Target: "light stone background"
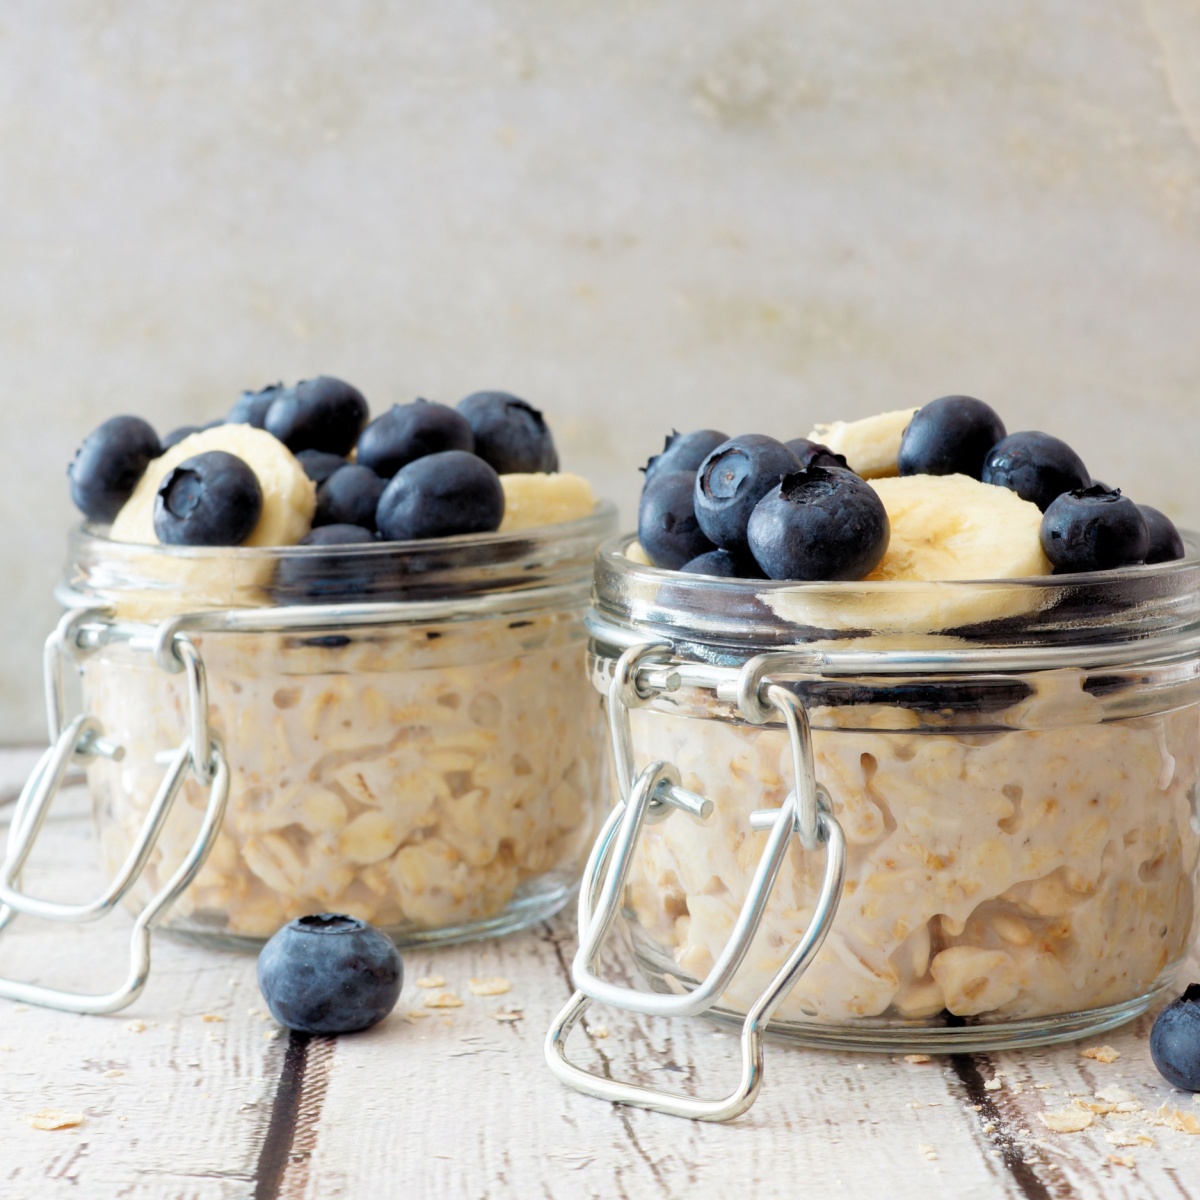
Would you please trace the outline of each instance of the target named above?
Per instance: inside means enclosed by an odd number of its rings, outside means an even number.
[[[161,429],[223,413],[242,387],[326,371],[353,380],[377,409],[419,394],[450,402],[481,386],[513,389],[548,411],[567,467],[585,472],[633,518],[636,470],[671,425],[799,435],[816,419],[858,416],[963,390],[993,402],[1013,429],[1039,427],[1069,438],[1098,476],[1196,525],[1200,411],[1200,1],[1066,0],[964,4],[954,0],[750,0],[724,5],[682,0],[439,3],[291,0],[189,4],[10,1],[0,11],[0,742],[42,737],[37,676],[71,511],[62,472],[80,436],[115,411],[142,412]]]

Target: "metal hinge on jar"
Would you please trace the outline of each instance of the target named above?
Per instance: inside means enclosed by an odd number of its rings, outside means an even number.
[[[118,633],[104,610],[86,609],[68,612],[46,642],[44,662],[45,688],[50,745],[27,780],[12,814],[4,860],[0,867],[0,933],[20,914],[73,925],[96,921],[108,915],[132,889],[142,873],[184,783],[191,774],[209,793],[199,833],[170,879],[137,914],[131,935],[129,966],[124,982],[108,993],[83,993],[0,977],[0,997],[62,1010],[93,1014],[116,1012],[137,999],[149,976],[151,931],[200,871],[219,834],[229,793],[229,768],[219,742],[211,735],[206,677],[201,655],[191,638],[171,621],[161,625],[155,638],[127,637],[130,646],[153,656],[167,672],[186,674],[189,709],[187,733],[179,746],[158,756],[166,771],[135,840],[117,874],[99,898],[72,905],[33,896],[22,890],[20,876],[70,767],[100,755],[120,762],[125,749],[108,740],[95,717],[83,713],[68,721],[65,712],[64,663],[76,663]]]
[[[793,692],[771,681],[769,671],[788,657],[764,654],[749,661],[739,672],[671,661],[671,647],[663,642],[630,646],[618,660],[608,693],[608,713],[613,755],[621,796],[598,836],[585,869],[578,904],[579,948],[570,971],[576,991],[552,1023],[545,1042],[546,1061],[562,1083],[599,1098],[698,1120],[725,1121],[740,1115],[754,1103],[763,1082],[762,1036],[772,1015],[815,957],[831,925],[841,895],[845,869],[845,840],[824,788],[815,780],[810,727],[805,708]],[[635,772],[629,708],[682,686],[685,672],[687,685],[711,688],[720,700],[736,705],[743,718],[757,725],[781,718],[788,731],[795,785],[780,809],[752,812],[750,828],[767,836],[746,898],[726,946],[706,978],[684,995],[650,994],[608,983],[597,974],[602,948],[619,910],[637,840],[644,824],[667,820],[679,809],[703,821],[712,813],[712,802],[681,787],[677,769],[661,760]],[[698,1099],[600,1076],[575,1065],[566,1056],[566,1042],[573,1027],[593,1002],[654,1016],[693,1016],[711,1009],[727,989],[747,955],[793,837],[806,852],[825,851],[822,883],[810,923],[782,966],[746,1014],[740,1038],[741,1068],[737,1086],[724,1098]]]

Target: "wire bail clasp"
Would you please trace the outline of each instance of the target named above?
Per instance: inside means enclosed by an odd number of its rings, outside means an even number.
[[[173,875],[138,913],[131,935],[130,960],[125,982],[109,993],[74,992],[0,977],[0,997],[66,1011],[94,1014],[117,1012],[135,1000],[143,990],[150,970],[150,937],[152,929],[199,873],[219,834],[228,798],[230,775],[224,751],[210,731],[206,677],[200,652],[190,638],[165,621],[152,645],[129,643],[151,652],[168,671],[186,673],[189,704],[188,732],[179,747],[155,757],[168,767],[125,860],[103,893],[92,901],[73,905],[34,896],[21,889],[20,876],[71,765],[99,755],[121,762],[125,749],[105,738],[99,722],[87,713],[66,720],[63,666],[102,646],[110,626],[106,610],[86,609],[68,612],[47,640],[44,658],[45,697],[51,744],[32,771],[18,799],[11,820],[4,859],[0,866],[0,933],[20,914],[74,925],[98,920],[109,914],[140,879],[173,806],[190,773],[209,793],[199,833]]]
[[[578,904],[579,947],[570,972],[577,991],[551,1024],[544,1047],[548,1066],[563,1083],[599,1098],[698,1120],[725,1121],[740,1115],[754,1103],[762,1083],[762,1035],[772,1015],[814,958],[829,929],[841,895],[845,870],[845,840],[824,788],[815,779],[810,726],[805,709],[794,693],[770,680],[767,672],[787,656],[765,654],[748,661],[733,681],[715,674],[711,683],[719,699],[735,703],[743,718],[758,725],[780,717],[788,730],[795,786],[780,809],[755,811],[750,817],[750,828],[768,835],[744,902],[725,947],[705,979],[683,995],[651,994],[605,982],[597,973],[604,942],[617,916],[639,835],[645,824],[668,819],[678,808],[703,821],[712,813],[712,801],[683,789],[676,768],[659,760],[635,774],[629,708],[681,685],[665,642],[631,646],[618,660],[608,694],[610,736],[621,797],[602,828],[585,868]],[[793,837],[807,853],[824,848],[824,873],[816,904],[805,932],[744,1018],[741,1036],[741,1072],[735,1089],[725,1097],[709,1100],[692,1098],[596,1075],[568,1061],[565,1044],[573,1027],[593,1001],[652,1016],[696,1016],[713,1007],[729,986],[748,953]]]

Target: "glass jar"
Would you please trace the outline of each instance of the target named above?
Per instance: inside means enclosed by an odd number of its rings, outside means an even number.
[[[69,642],[78,666],[83,708],[110,751],[88,757],[87,775],[104,862],[113,873],[134,853],[156,802],[167,764],[202,712],[227,769],[228,798],[219,831],[198,874],[161,921],[164,928],[213,943],[254,947],[293,917],[316,911],[339,911],[366,919],[404,943],[445,943],[509,931],[549,916],[569,898],[596,825],[604,790],[603,716],[585,675],[583,618],[596,545],[614,528],[614,508],[604,503],[588,518],[533,530],[405,543],[220,550],[120,544],[87,527],[75,533],[60,599],[72,613]],[[164,887],[198,838],[210,793],[194,770],[157,836],[129,899],[143,906]]]
[[[979,583],[795,583],[717,579],[662,571],[627,558],[630,537],[608,542],[598,556],[589,664],[597,689],[623,698],[611,716],[624,797],[649,775],[659,811],[630,837],[619,899],[621,924],[641,971],[656,993],[687,994],[724,969],[763,879],[770,896],[708,1014],[743,1022],[807,938],[821,948],[795,970],[767,1013],[771,1031],[810,1045],[874,1049],[981,1050],[1095,1034],[1140,1014],[1169,988],[1196,931],[1200,816],[1200,569],[1195,536],[1187,535],[1186,560],[1088,575]],[[762,849],[774,815],[809,793],[828,813],[786,845],[772,888]],[[608,845],[595,850],[580,925],[592,926],[592,903],[599,906]],[[844,882],[837,900],[828,817],[844,843]],[[588,958],[605,926],[601,918],[576,966],[576,982],[588,997]]]

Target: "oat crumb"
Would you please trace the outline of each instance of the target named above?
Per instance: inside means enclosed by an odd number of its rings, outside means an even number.
[[[121,1077],[126,1073],[122,1070],[118,1069],[111,1069],[103,1072],[103,1077],[108,1078],[116,1078]]]
[[[500,1022],[514,1022],[523,1019],[524,1015],[522,1011],[517,1009],[503,1009],[495,1012],[492,1015],[494,1019]]]
[[[1073,1102],[1074,1106],[1082,1110],[1089,1111],[1098,1115],[1104,1115],[1114,1112],[1117,1105],[1111,1101],[1102,1101],[1083,1098],[1075,1098]]]
[[[1053,1131],[1063,1133],[1078,1132],[1091,1126],[1095,1119],[1094,1114],[1090,1112],[1078,1109],[1069,1108],[1057,1111],[1047,1111],[1038,1113],[1038,1117],[1045,1126]]]
[[[140,1033],[145,1031],[146,1027],[145,1023],[140,1020],[131,1020],[126,1025],[126,1029],[132,1033]]]
[[[437,989],[445,986],[446,980],[440,976],[427,976],[416,979],[415,983],[418,988],[427,989]]]
[[[925,1144],[919,1144],[918,1148],[923,1158],[929,1161],[938,1161],[938,1155],[936,1150],[933,1146]]]
[[[1152,1146],[1156,1145],[1155,1139],[1146,1133],[1134,1133],[1123,1130],[1108,1130],[1104,1135],[1106,1141],[1115,1146],[1121,1147],[1140,1146]]]
[[[427,998],[424,1003],[427,1008],[446,1009],[462,1007],[464,1002],[452,992],[441,992]]]
[[[983,1109],[983,1105],[979,1104],[975,1104],[970,1106],[973,1111],[977,1112],[981,1112]]]
[[[1002,1086],[1002,1080],[999,1078],[994,1078],[984,1082],[984,1090],[990,1092],[999,1091]]]
[[[985,1134],[990,1134],[996,1131],[996,1126],[994,1122],[989,1121],[983,1125],[982,1130]]]
[[[1112,1165],[1125,1167],[1131,1169],[1135,1169],[1135,1161],[1132,1156],[1124,1155],[1110,1155],[1106,1157],[1106,1162]]]
[[[931,1062],[931,1055],[920,1053],[914,1053],[903,1056],[905,1062],[912,1064],[921,1064]]]
[[[1046,1083],[1036,1083],[1032,1085],[1036,1090],[1045,1090],[1050,1089],[1053,1085]]]
[[[264,1040],[274,1040],[278,1038],[280,1034],[280,1029],[265,1030],[262,1036]]]
[[[78,1113],[71,1113],[55,1109],[42,1109],[28,1118],[32,1128],[49,1131],[75,1127],[83,1123],[85,1115]]]
[[[1155,1115],[1155,1123],[1192,1135],[1200,1134],[1200,1120],[1192,1113],[1186,1113],[1179,1109],[1171,1107],[1170,1102],[1164,1102]]]
[[[1090,1059],[1107,1064],[1114,1062],[1120,1057],[1120,1052],[1106,1044],[1105,1045],[1093,1046],[1082,1049],[1080,1053],[1082,1057]]]
[[[609,1031],[607,1027],[601,1024],[589,1025],[588,1030],[591,1036],[601,1039],[606,1039],[609,1035]]]
[[[412,1009],[407,1011],[407,1018],[414,1020],[418,1020],[427,1018],[431,1015],[428,1011],[416,1009]]]
[[[202,1016],[202,1021],[206,1023],[222,1023],[225,1019],[222,1015],[209,1013],[207,1013]]]
[[[512,988],[509,980],[502,976],[490,976],[492,977],[472,978],[468,979],[468,988],[473,995],[480,996],[494,996],[506,993]]]

